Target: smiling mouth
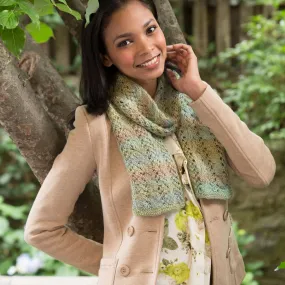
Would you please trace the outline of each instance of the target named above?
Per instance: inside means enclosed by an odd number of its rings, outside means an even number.
[[[160,55],[161,54],[158,55],[147,61],[139,65],[136,66],[138,67],[142,67],[151,62],[157,59]]]

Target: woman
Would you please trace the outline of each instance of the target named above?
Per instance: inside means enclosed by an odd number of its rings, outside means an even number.
[[[183,44],[167,46],[164,35],[159,26],[155,8],[144,0],[116,0],[100,2],[99,10],[93,14],[88,25],[84,21],[82,30],[83,84],[84,88],[83,105],[76,108],[74,127],[71,131],[64,149],[57,157],[36,198],[28,218],[25,229],[25,241],[56,258],[92,274],[99,275],[98,284],[136,285],[189,284],[240,285],[245,275],[244,264],[231,228],[231,219],[228,213],[228,200],[232,195],[228,177],[227,166],[231,167],[237,174],[251,185],[257,187],[267,187],[274,177],[276,166],[273,156],[261,138],[252,132],[248,128],[209,85],[200,78],[196,56],[190,46]],[[65,226],[79,196],[94,174],[96,175],[101,195],[104,221],[104,243],[100,244],[75,233]],[[180,74],[166,69],[166,61],[176,65]]]

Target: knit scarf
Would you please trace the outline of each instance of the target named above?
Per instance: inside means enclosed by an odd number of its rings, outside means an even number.
[[[184,189],[174,159],[165,146],[164,138],[174,133],[188,162],[188,171],[196,198],[217,199],[229,199],[232,194],[228,178],[229,178],[225,150],[221,144],[207,126],[203,125],[190,106],[191,98],[173,88],[165,73],[159,77],[155,98],[151,97],[147,91],[129,77],[118,71],[114,85],[110,89],[110,102],[107,115],[111,122],[111,127],[116,139],[131,181],[132,209],[135,216],[156,216],[174,210],[178,210],[185,206]]]

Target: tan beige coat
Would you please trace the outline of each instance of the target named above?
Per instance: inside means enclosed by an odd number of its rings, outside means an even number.
[[[153,217],[134,216],[132,212],[131,190],[129,177],[115,139],[110,127],[110,123],[105,115],[97,116],[87,114],[85,106],[81,106],[76,109],[75,129],[71,131],[64,149],[56,158],[51,169],[43,183],[35,200],[27,220],[25,228],[25,241],[57,259],[90,273],[97,275],[99,272],[99,285],[155,285],[159,263],[159,256],[162,245],[164,222],[164,215]],[[213,133],[226,149],[229,166],[244,180],[254,187],[262,188],[268,186],[274,177],[276,167],[274,159],[270,151],[261,138],[252,132],[248,128],[209,85],[206,90],[199,99],[190,104],[201,122],[210,128]],[[221,200],[204,200],[200,201],[209,235],[212,248],[212,285],[240,285],[244,276],[244,264],[231,229],[231,223],[226,202]],[[104,241],[103,245],[88,239],[73,232],[65,226],[69,216],[72,212],[77,199],[96,171],[98,176],[101,195],[104,219]]]

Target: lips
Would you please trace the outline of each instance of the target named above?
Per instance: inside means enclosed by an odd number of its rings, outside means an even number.
[[[149,62],[160,55],[159,53],[158,55],[157,55],[150,59],[136,66],[138,67],[143,64],[145,64]]]

